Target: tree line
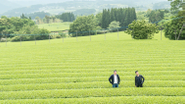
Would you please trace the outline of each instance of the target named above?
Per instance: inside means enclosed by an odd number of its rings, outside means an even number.
[[[78,16],[75,20],[74,16],[75,17],[73,13],[64,13],[60,15],[56,16],[48,16],[46,15],[43,20],[47,23],[54,22],[58,19],[56,18],[63,19],[67,22],[68,21],[72,21],[74,22],[70,25],[69,34],[72,36],[82,36],[100,34],[107,32],[112,32],[117,31],[118,27],[119,29],[119,30],[123,30],[127,28],[126,33],[131,34],[132,38],[139,39],[150,39],[153,37],[154,33],[158,33],[160,29],[161,30],[164,30],[165,34],[166,37],[173,40],[184,40],[185,38],[184,24],[185,10],[184,11],[182,0],[175,0],[171,2],[171,9],[170,11],[166,10],[149,10],[145,12],[144,17],[149,19],[148,20],[140,18],[137,21],[137,16],[134,8],[120,8],[104,9],[103,12],[99,13],[95,15],[82,16]],[[0,38],[3,37],[12,37],[16,36],[11,34],[47,34],[50,32],[48,31],[43,29],[39,29],[31,19],[30,17],[26,17],[23,13],[20,17],[20,18],[16,17],[8,18],[6,16],[2,16],[0,19]],[[33,40],[33,37],[29,37],[24,40],[29,40],[29,39]],[[40,22],[40,18],[38,18],[36,22]],[[124,29],[120,29],[120,28],[121,27],[125,27]],[[43,37],[39,39],[44,39]],[[112,29],[116,28],[116,30]],[[170,15],[168,14],[171,13]]]
[[[60,14],[62,15],[49,16],[51,15],[45,15],[45,17],[43,19],[38,16],[35,18],[37,24],[48,23],[54,23],[58,22],[56,23],[61,22],[73,22],[75,19],[75,15],[74,14],[69,12],[70,13],[67,12],[65,13]]]
[[[135,8],[113,8],[111,9],[104,9],[102,13],[97,13],[99,14],[93,15],[94,14],[87,16],[81,16],[77,17],[77,19],[70,25],[69,34],[72,34],[72,36],[83,36],[90,35],[99,34],[110,31],[114,31],[116,30],[111,30],[115,27],[117,32],[117,28],[119,28],[125,26],[125,27],[129,25],[133,21],[137,19],[136,15]],[[106,29],[106,31],[105,31],[101,29]],[[120,29],[118,30],[122,30],[124,29]],[[97,30],[99,31],[94,31]]]
[[[175,15],[170,18],[176,18],[172,20],[164,23],[165,27],[164,26],[165,36],[166,37],[172,40],[185,40],[185,29],[184,31],[185,23],[185,3],[183,3],[183,0],[173,0],[171,3],[171,12]]]
[[[120,26],[128,26],[133,21],[137,19],[136,15],[135,8],[113,8],[111,9],[104,9],[102,15],[101,27],[106,29],[107,28],[108,28],[110,23],[113,21],[118,21],[120,22]]]
[[[148,14],[149,20],[149,22],[156,23],[157,23],[163,19],[164,19],[164,12],[166,11],[158,10],[154,10],[152,11]]]
[[[170,11],[164,10],[165,11],[157,10],[148,10],[146,14],[147,17],[149,17],[149,22],[146,22],[144,19],[142,20],[135,21],[130,24],[129,25],[127,29],[126,33],[130,34],[134,39],[152,39],[154,35],[154,34],[159,32],[159,29],[163,30],[165,33],[165,37],[170,39],[171,40],[184,40],[185,38],[185,33],[184,29],[185,25],[185,11],[183,7],[183,3],[182,0],[173,0],[171,3],[171,8],[170,10],[171,14],[169,17],[165,18],[164,17],[165,14],[163,13],[167,13]],[[185,4],[184,5],[185,7]]]
[[[73,22],[75,19],[75,15],[74,14],[69,12],[70,13],[64,13],[60,15],[56,15],[55,17],[61,20],[63,20],[63,22]]]
[[[21,18],[15,17],[7,18],[9,17],[3,16],[0,18],[0,39],[3,38],[10,38],[12,42],[13,41],[19,41],[21,37],[23,41],[24,40],[34,40],[34,38],[36,38],[38,40],[46,39],[46,36],[48,40],[48,36],[50,32],[48,30],[44,29],[39,29],[38,26],[35,25],[35,22],[30,19],[29,19],[23,15],[22,14]],[[35,37],[30,34],[40,34]],[[20,36],[20,35],[24,35],[25,36]]]

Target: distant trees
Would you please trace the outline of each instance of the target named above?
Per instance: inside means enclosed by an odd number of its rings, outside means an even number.
[[[52,19],[52,22],[55,22],[56,17],[54,16],[49,17]]]
[[[23,14],[19,17],[22,19],[29,19]]]
[[[22,41],[27,41],[36,39],[37,40],[41,40],[48,39],[49,35],[50,32],[46,29],[39,29],[38,26],[34,25],[35,26],[31,26],[27,25],[28,26],[24,26],[21,30],[14,33],[15,37],[12,38],[11,41],[20,41],[20,37]]]
[[[124,30],[119,28],[122,26],[126,26],[125,27],[129,25],[133,21],[137,19],[136,15],[135,8],[113,8],[111,9],[105,9],[104,8],[103,13],[98,13],[98,14],[94,16],[95,15],[83,16],[77,17],[77,18],[70,26],[70,28],[69,33],[73,35],[71,36],[76,36],[77,33],[77,36],[84,36],[89,35],[89,34],[93,35],[95,34],[95,30],[100,30],[96,32],[99,34],[100,33],[104,33],[104,31],[102,32],[101,28],[108,29],[111,31],[117,31],[118,27],[120,31],[121,30]],[[89,32],[90,30],[90,33]]]
[[[33,19],[35,19],[36,17],[40,17],[38,18],[43,19],[46,15],[49,16],[50,16],[50,13],[44,12],[33,12],[35,13],[25,14],[25,16],[30,17]]]
[[[110,9],[104,9],[102,15],[102,21],[101,26],[102,28],[106,28],[110,26],[108,25],[113,21],[118,21],[120,22],[120,26],[128,26],[133,21],[137,19],[136,15],[135,8],[114,8]]]
[[[152,39],[154,35],[154,33],[158,33],[159,31],[157,26],[156,25],[156,24],[149,23],[144,20],[139,21],[141,20],[137,21],[134,21],[130,24],[125,32],[129,34],[131,34],[132,38],[137,39]]]
[[[56,19],[57,18],[61,20],[63,20],[63,22],[73,22],[75,19],[75,17],[73,13],[64,13],[60,15],[56,15]]]
[[[98,26],[100,26],[101,28],[102,24],[102,16],[103,14],[102,13],[98,13],[97,15],[96,13],[97,23],[98,21]]]
[[[35,21],[37,24],[48,23],[53,23],[60,22],[62,21],[58,19],[54,16],[50,16],[46,15],[43,19],[38,17],[38,15],[35,19]]]
[[[177,13],[181,10],[179,9],[182,9],[185,8],[185,3],[183,3],[183,0],[169,0],[167,1],[172,1],[171,4],[171,9],[170,9],[173,14],[179,14]],[[183,7],[183,5],[184,5],[184,6]],[[185,9],[184,9],[184,10],[185,10]]]
[[[72,36],[77,36],[75,35],[80,36],[85,36],[90,34],[93,35],[95,34],[95,31],[92,30],[96,30],[97,24],[96,19],[94,15],[88,15],[90,16],[85,16],[77,17],[77,19],[70,25],[69,34],[72,34]]]
[[[35,19],[37,22],[38,25],[40,22],[40,18],[37,16]]]
[[[46,23],[49,23],[50,21],[50,17],[46,15],[45,17],[46,21]]]
[[[175,1],[171,2],[171,12],[173,12],[173,13],[178,15],[175,16],[171,18],[176,18],[174,19],[173,20],[168,22],[165,26],[165,30],[164,28],[165,33],[165,37],[166,37],[172,40],[185,40],[185,33],[184,29],[185,25],[185,11],[183,5],[185,5],[185,4],[182,3],[182,0],[173,0]]]
[[[17,17],[7,18],[6,16],[2,16],[0,20],[0,33],[1,35],[6,34],[13,34],[15,32],[20,31],[20,28],[21,30],[23,26],[27,25],[32,26],[36,24],[32,21],[33,20],[27,19],[25,18],[23,14],[22,17],[23,19]]]
[[[7,34],[13,33],[15,29],[15,26],[11,23],[10,19],[6,18],[8,17],[2,16],[0,19],[0,38]]]
[[[181,11],[183,12],[179,12],[177,16],[174,16],[177,18],[173,20],[168,22],[165,26],[164,30],[165,32],[165,37],[166,37],[172,40],[185,40],[185,32],[183,28],[185,27],[185,22],[184,18],[181,17],[184,16],[185,16],[185,12]]]
[[[157,23],[163,19],[164,17],[164,11],[158,10],[154,10],[149,13],[150,14],[147,13],[149,18],[149,22],[156,23]]]
[[[114,31],[113,32],[117,31],[120,27],[120,22],[116,21],[112,21],[109,25],[109,27],[108,27],[110,31]]]
[[[44,29],[40,29],[35,25],[34,21],[31,20],[27,18],[26,19],[24,15],[20,16],[23,18],[14,17],[8,18],[6,16],[2,16],[0,19],[0,38],[5,37],[5,36],[8,37],[12,38],[12,41],[18,41],[20,40],[20,36],[18,35],[23,35],[25,36],[21,36],[22,40],[33,40],[33,35],[32,36],[30,35],[26,35],[28,34],[40,34],[37,37],[37,39],[45,39],[47,36],[47,39],[50,32],[48,30]]]

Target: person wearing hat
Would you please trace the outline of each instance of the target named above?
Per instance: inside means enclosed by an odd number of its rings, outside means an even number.
[[[140,72],[136,71],[135,72],[136,76],[135,77],[135,87],[143,87],[144,80],[145,80],[143,76],[138,73]]]
[[[119,75],[118,75],[116,70],[114,70],[114,74],[110,76],[109,81],[112,85],[114,87],[112,88],[117,88],[120,83],[120,79]]]

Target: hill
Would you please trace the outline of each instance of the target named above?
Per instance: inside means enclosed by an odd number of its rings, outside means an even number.
[[[153,9],[152,6],[156,4],[154,3],[159,3],[159,0],[155,1],[150,1],[144,2],[147,0],[128,0],[130,1],[122,0],[111,1],[103,0],[97,0],[91,1],[81,0],[78,0],[74,1],[68,1],[60,3],[41,4],[40,4],[24,7],[19,8],[11,10],[10,10],[2,14],[2,15],[11,16],[20,16],[22,13],[27,14],[36,12],[40,12],[42,11],[47,12],[53,15],[65,12],[73,12],[78,10],[87,9],[95,9],[97,13],[98,12],[101,11],[106,8],[117,8],[122,7],[120,8],[127,7],[137,7],[137,10],[147,10],[148,8]],[[163,5],[163,8],[167,8],[170,6],[168,5]],[[83,12],[79,14],[81,15],[90,14],[85,12],[86,13],[82,14]],[[159,9],[158,6],[155,6],[155,9]],[[78,12],[77,14],[79,15]],[[90,12],[91,14],[91,11]]]
[[[1,14],[9,10],[10,10],[21,7],[22,6],[16,3],[11,2],[7,0],[0,0],[0,14]]]

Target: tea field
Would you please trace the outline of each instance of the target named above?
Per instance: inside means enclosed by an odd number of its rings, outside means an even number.
[[[39,24],[38,27],[41,28],[48,29],[46,30],[53,31],[57,31],[68,30],[69,28],[69,24],[70,26],[71,22],[63,22],[61,23],[57,23],[43,24]]]
[[[163,37],[163,40],[160,40],[160,34],[156,34],[153,40],[134,40],[128,35],[120,31],[119,36],[119,41],[117,38],[117,33],[109,33],[105,35],[100,35],[72,38],[58,39],[48,40],[36,41],[36,46],[34,41],[22,42],[20,47],[20,42],[7,42],[7,47],[5,42],[0,42],[0,103],[11,104],[11,103],[28,104],[36,103],[40,104],[44,103],[45,104],[59,103],[68,104],[121,104],[125,103],[130,104],[137,103],[178,104],[183,104],[185,101],[185,76],[185,41],[177,41],[169,40]],[[114,89],[108,81],[108,79],[115,69],[117,70],[121,80],[119,87]],[[145,78],[144,88],[135,88],[135,72],[137,69]]]

